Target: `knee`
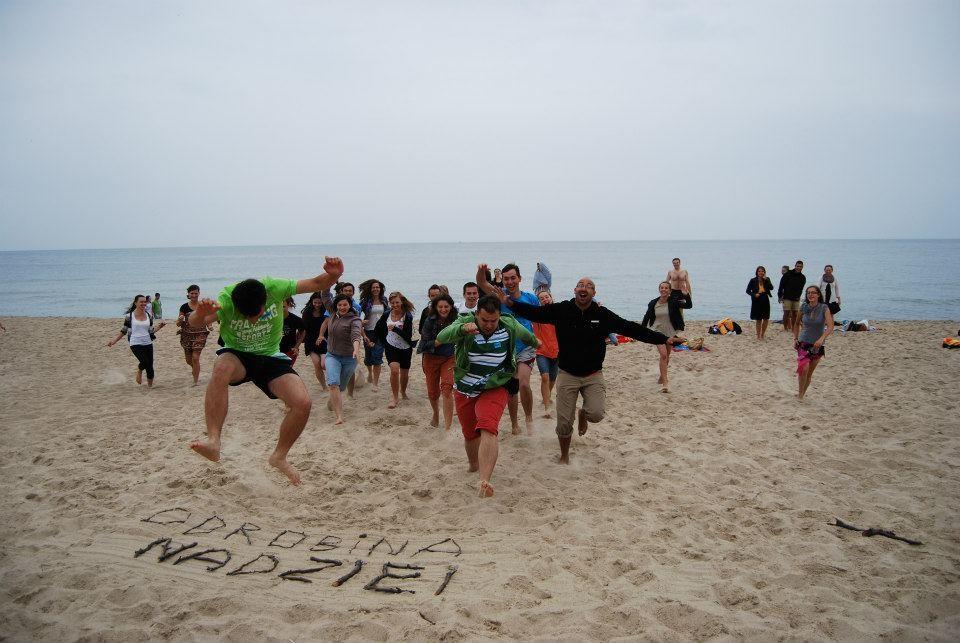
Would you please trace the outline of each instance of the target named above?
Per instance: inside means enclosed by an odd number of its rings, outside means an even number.
[[[211,383],[226,385],[228,385],[232,379],[234,374],[234,369],[232,364],[223,361],[219,361],[214,364],[211,376]]]
[[[584,409],[584,415],[588,422],[595,423],[599,422],[604,419],[605,415],[605,411],[602,409],[596,410]]]
[[[288,401],[291,411],[304,414],[309,414],[312,408],[312,399],[307,395],[302,395]]]

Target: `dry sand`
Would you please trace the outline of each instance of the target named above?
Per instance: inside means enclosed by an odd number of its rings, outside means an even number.
[[[160,331],[155,389],[133,384],[134,359],[124,344],[103,349],[120,324],[112,320],[6,318],[0,337],[0,404],[3,510],[0,526],[0,636],[12,639],[386,639],[834,639],[955,640],[960,629],[960,443],[957,404],[960,352],[940,348],[942,338],[958,330],[953,322],[884,323],[882,332],[833,336],[805,403],[795,400],[794,358],[789,341],[776,325],[761,345],[750,335],[706,339],[712,353],[673,355],[670,394],[658,393],[655,349],[634,343],[607,352],[608,418],[573,443],[571,467],[558,466],[553,422],[539,418],[533,437],[502,435],[492,500],[475,498],[476,475],[467,473],[460,432],[431,429],[418,360],[411,375],[411,401],[391,412],[387,386],[362,388],[346,405],[346,425],[337,428],[307,364],[298,365],[316,402],[306,431],[290,455],[306,481],[297,489],[266,465],[283,409],[248,384],[232,391],[222,464],[204,462],[186,446],[203,433],[203,387],[193,388],[172,327]],[[196,560],[158,562],[157,548],[135,559],[133,552],[162,536],[200,548],[227,548],[233,559],[224,567]],[[425,566],[420,578],[385,582],[417,593],[385,594],[362,589],[386,560]],[[921,547],[829,527],[834,516],[863,527],[881,526],[925,542]],[[281,571],[318,566],[309,556],[341,560],[345,565],[311,574],[312,583],[282,580]],[[280,562],[272,574],[226,575],[263,552]],[[370,564],[339,589],[330,583],[359,558]],[[269,546],[283,529],[307,535],[295,548]],[[226,525],[207,534],[182,534],[215,514]],[[460,568],[442,596],[433,595],[450,563]],[[250,545],[234,530],[246,522],[258,526]],[[213,361],[212,340],[204,354],[204,381]],[[448,538],[456,540],[437,547],[442,552],[412,552]],[[291,544],[301,536],[286,532],[279,544]],[[310,552],[320,540],[337,548]]]

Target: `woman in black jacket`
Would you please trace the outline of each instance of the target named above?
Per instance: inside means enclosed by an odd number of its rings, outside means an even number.
[[[409,399],[406,392],[413,349],[415,343],[412,338],[414,305],[401,292],[392,292],[388,299],[390,310],[379,319],[375,331],[375,335],[384,347],[387,361],[389,365],[392,398],[388,408],[395,409],[401,399]]]
[[[684,330],[684,324],[682,309],[692,309],[692,298],[688,292],[683,292],[678,296],[671,297],[671,288],[669,282],[665,281],[659,284],[659,290],[660,296],[649,302],[647,311],[640,326],[649,327],[660,332],[669,337],[675,336],[678,331]],[[659,364],[660,376],[657,383],[661,385],[661,392],[668,393],[668,366],[671,349],[670,345],[656,345],[659,352]]]
[[[748,282],[746,293],[751,296],[751,302],[750,319],[756,321],[757,340],[763,340],[769,322],[770,312],[770,299],[773,289],[771,280],[766,275],[765,267],[757,266],[754,277]]]

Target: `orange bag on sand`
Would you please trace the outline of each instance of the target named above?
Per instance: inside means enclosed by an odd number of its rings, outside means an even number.
[[[943,340],[942,346],[945,348],[957,349],[960,348],[960,338],[948,337]]]

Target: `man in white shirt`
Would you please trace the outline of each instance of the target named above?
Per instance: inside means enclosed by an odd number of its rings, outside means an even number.
[[[464,284],[463,289],[463,294],[464,300],[454,304],[459,313],[470,312],[476,312],[477,305],[479,298],[479,288],[477,284],[471,281]]]

